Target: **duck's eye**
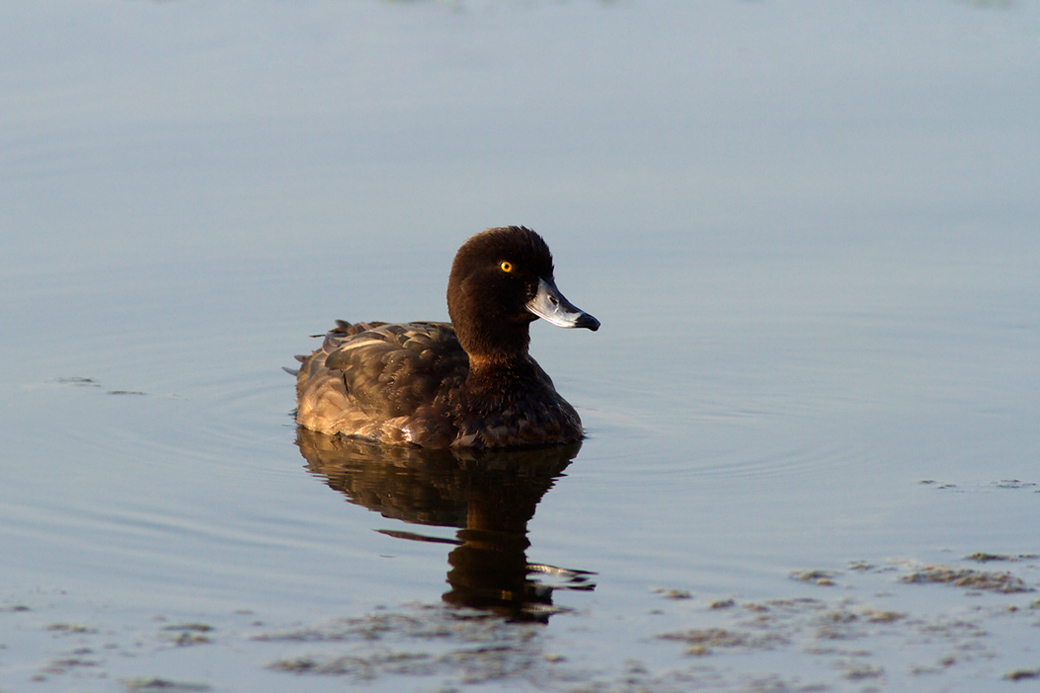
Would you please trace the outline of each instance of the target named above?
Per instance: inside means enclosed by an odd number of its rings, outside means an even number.
[[[508,261],[502,261],[499,266],[501,270],[508,273],[513,270],[513,264]]]

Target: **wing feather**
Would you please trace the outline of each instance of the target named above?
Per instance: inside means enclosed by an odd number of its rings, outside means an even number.
[[[298,380],[298,421],[305,426],[328,432],[375,437],[408,437],[407,432],[387,431],[387,427],[404,429],[418,413],[445,407],[468,375],[468,357],[458,343],[451,324],[430,322],[399,324],[371,323],[352,324],[339,322],[327,335],[322,346],[303,362]],[[338,413],[329,421],[331,412]]]

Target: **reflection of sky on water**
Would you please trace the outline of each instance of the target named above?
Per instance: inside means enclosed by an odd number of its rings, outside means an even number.
[[[1038,169],[1040,154],[1036,2],[982,8],[961,2],[873,3],[323,3],[69,2],[0,6],[0,314],[3,318],[0,445],[5,599],[25,601],[55,622],[90,617],[106,599],[132,611],[117,627],[156,611],[199,613],[232,632],[229,602],[281,623],[405,602],[439,603],[446,588],[446,547],[396,538],[417,528],[349,504],[307,475],[292,442],[290,378],[278,371],[336,319],[443,319],[446,273],[460,240],[490,224],[526,223],[544,234],[555,252],[559,287],[604,322],[595,336],[535,326],[531,351],[581,413],[592,435],[526,525],[532,562],[596,571],[596,590],[556,598],[577,666],[610,671],[624,655],[677,667],[678,649],[662,648],[654,635],[688,627],[682,600],[664,605],[654,587],[690,591],[701,601],[821,595],[787,574],[804,569],[842,570],[860,558],[875,568],[838,578],[857,600],[889,589],[899,609],[927,611],[926,622],[960,613],[961,593],[886,583],[888,558],[954,563],[974,552],[1032,552],[1038,379]],[[1012,627],[988,624],[999,667],[1014,665]],[[17,653],[0,611],[5,662],[54,651],[46,642]],[[894,682],[903,654],[869,639]],[[31,596],[41,589],[73,595],[48,612]],[[1025,560],[1005,565],[1035,584],[1036,566]],[[751,658],[768,671],[790,666],[757,652]]]
[[[841,235],[849,224],[868,219],[874,227],[914,216],[964,224],[997,215],[1019,225],[1027,218],[1036,171],[1038,93],[1022,87],[1037,77],[1032,5],[986,11],[937,2],[896,6],[812,3],[793,8],[737,2],[712,6],[623,4],[593,10],[585,2],[452,10],[433,2],[400,7],[381,3],[229,5],[138,2],[95,7],[90,3],[5,8],[5,27],[39,25],[39,31],[7,31],[3,74],[9,96],[0,110],[9,157],[25,169],[10,170],[4,202],[12,221],[66,247],[104,257],[182,255],[200,242],[220,253],[364,240],[374,230],[411,243],[423,228],[443,232],[484,227],[502,215],[613,238],[637,231],[649,239],[670,231],[821,233]],[[38,258],[38,245],[20,246],[23,252]]]

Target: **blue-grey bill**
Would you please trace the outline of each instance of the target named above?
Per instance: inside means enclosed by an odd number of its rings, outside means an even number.
[[[526,305],[527,309],[533,314],[557,326],[569,328],[586,328],[596,332],[601,323],[591,315],[577,308],[566,299],[552,281],[540,279],[536,295]]]

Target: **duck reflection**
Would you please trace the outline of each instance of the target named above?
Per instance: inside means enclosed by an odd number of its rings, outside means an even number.
[[[297,443],[310,471],[322,477],[330,487],[345,494],[349,501],[392,518],[414,524],[459,527],[456,539],[433,538],[406,531],[383,531],[389,535],[404,539],[455,544],[448,558],[450,591],[443,595],[444,602],[493,611],[517,620],[545,620],[559,609],[553,607],[552,594],[555,589],[593,590],[589,572],[527,563],[527,526],[539,501],[580,450],[581,442],[562,446],[506,451],[496,450],[448,451],[399,446],[384,447],[341,436],[330,436],[299,428]]]

